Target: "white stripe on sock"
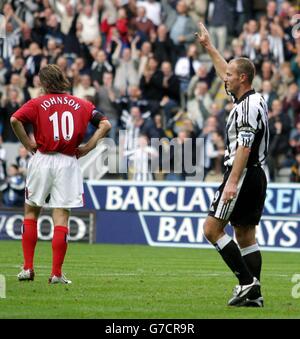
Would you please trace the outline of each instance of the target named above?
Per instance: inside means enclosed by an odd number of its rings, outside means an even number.
[[[224,234],[221,238],[217,240],[216,245],[218,246],[219,250],[222,250],[232,239],[228,234]]]
[[[256,242],[256,244],[243,248],[240,249],[241,255],[244,256],[249,254],[260,250],[258,245]]]

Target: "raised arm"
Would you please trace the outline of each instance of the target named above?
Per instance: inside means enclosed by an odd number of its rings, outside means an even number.
[[[221,78],[223,80],[224,80],[226,75],[227,63],[220,53],[219,52],[212,43],[210,37],[208,30],[206,28],[203,23],[199,23],[199,32],[194,34],[197,36],[198,40],[202,46],[203,46],[209,55],[213,63],[217,73]]]
[[[118,66],[120,64],[120,60],[122,56],[121,55],[122,48],[122,44],[121,40],[120,40],[116,38],[112,37],[112,41],[115,41],[117,45],[114,52],[112,56],[112,62],[114,66]]]
[[[93,13],[98,16],[99,14],[100,1],[98,0],[94,0],[93,7]]]

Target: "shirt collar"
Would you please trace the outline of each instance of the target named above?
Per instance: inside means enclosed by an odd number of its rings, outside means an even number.
[[[239,99],[234,103],[238,104],[241,103],[244,99],[253,94],[255,94],[255,90],[253,89],[252,89],[248,91],[241,96],[240,99]]]

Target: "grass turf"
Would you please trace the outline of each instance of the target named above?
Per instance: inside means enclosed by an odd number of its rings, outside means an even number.
[[[292,276],[299,271],[300,253],[263,252],[262,290],[265,301],[264,309],[232,308],[226,306],[236,280],[232,273],[228,270],[216,251],[179,248],[158,248],[147,246],[121,245],[94,245],[70,243],[63,270],[69,279],[73,280],[73,285],[48,285],[47,281],[51,267],[51,242],[39,242],[36,249],[35,262],[36,278],[34,282],[17,282],[16,275],[22,262],[21,242],[16,241],[0,241],[0,273],[6,277],[6,299],[0,299],[0,318],[94,318],[117,319],[180,319],[213,318],[300,318],[300,300],[292,297],[291,292],[294,285],[291,281]]]

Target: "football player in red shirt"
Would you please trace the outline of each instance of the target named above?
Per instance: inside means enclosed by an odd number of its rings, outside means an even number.
[[[67,248],[68,221],[70,212],[69,208],[83,207],[83,180],[77,158],[84,156],[96,147],[98,141],[106,136],[111,127],[110,123],[102,113],[96,110],[95,106],[89,102],[67,94],[70,84],[58,66],[50,64],[41,69],[39,73],[40,81],[45,95],[29,101],[13,114],[11,118],[11,125],[16,135],[25,148],[33,154],[28,166],[25,194],[25,212],[22,230],[22,243],[24,258],[24,265],[22,270],[18,275],[18,280],[34,280],[33,260],[37,237],[37,222],[42,206],[53,208],[52,216],[55,227],[52,243],[52,250],[53,258],[51,275],[48,283],[72,283],[62,274],[62,266]],[[83,140],[89,121],[98,128],[85,146],[79,146]],[[31,140],[25,131],[23,123],[29,123],[33,125],[35,141]]]

